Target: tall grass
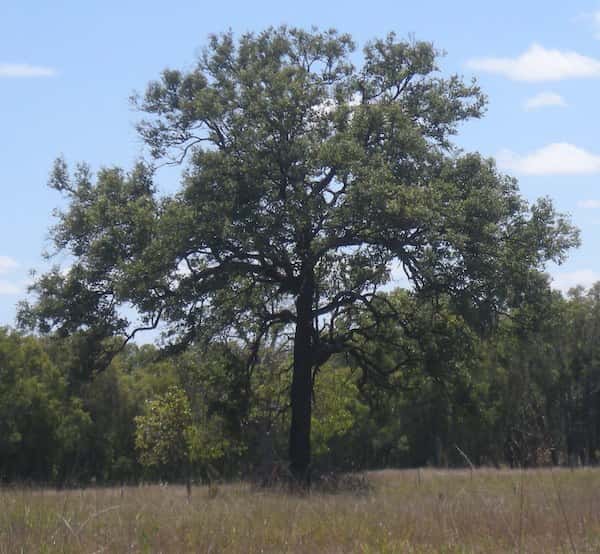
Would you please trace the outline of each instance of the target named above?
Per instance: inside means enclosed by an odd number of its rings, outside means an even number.
[[[444,471],[436,470],[402,471],[389,470],[369,473],[370,489],[347,490],[333,494],[316,491],[306,496],[290,495],[282,491],[256,490],[244,483],[221,485],[217,488],[195,487],[190,502],[183,486],[157,486],[59,491],[46,489],[0,488],[0,554],[21,552],[60,553],[156,552],[169,553],[201,552],[252,553],[311,553],[540,552],[600,552],[600,469],[519,471],[478,469],[474,471]]]

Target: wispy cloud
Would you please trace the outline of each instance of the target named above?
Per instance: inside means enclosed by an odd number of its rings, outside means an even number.
[[[22,289],[18,286],[13,283],[4,280],[0,280],[0,295],[15,295],[21,293]]]
[[[594,34],[594,38],[600,40],[600,10],[596,10],[590,14],[590,18],[595,31]]]
[[[508,150],[501,150],[497,156],[498,164],[504,169],[527,175],[556,175],[600,173],[600,156],[587,151],[569,143],[552,143],[527,154],[520,155]]]
[[[594,33],[594,38],[600,40],[600,9],[592,12],[583,12],[574,17],[574,21],[582,21],[590,25]]]
[[[599,209],[600,207],[600,200],[592,199],[586,199],[588,200],[584,200],[578,201],[577,206],[581,208],[588,209]]]
[[[566,107],[567,103],[561,95],[553,92],[542,92],[524,101],[523,108],[528,111],[539,109],[545,107],[550,107],[554,106],[559,107]]]
[[[556,49],[547,49],[538,44],[534,43],[523,53],[515,58],[496,57],[476,58],[468,61],[467,66],[474,70],[488,72],[502,75],[516,81],[538,82],[545,81],[555,81],[572,78],[583,78],[600,77],[600,60],[582,55],[573,51],[563,51]]]
[[[17,268],[19,265],[17,261],[10,257],[0,255],[0,274],[5,274],[12,270]]]
[[[18,268],[19,266],[18,262],[9,256],[0,255],[0,275],[6,274]],[[22,288],[16,284],[0,278],[0,295],[14,295],[22,292]]]
[[[600,280],[600,274],[590,269],[584,269],[571,272],[564,272],[554,273],[551,285],[553,288],[566,293],[572,288],[579,286],[583,286],[584,288],[588,288]]]
[[[56,75],[56,70],[52,67],[29,65],[31,64],[22,64],[0,63],[0,78],[22,78],[45,77],[51,77]]]

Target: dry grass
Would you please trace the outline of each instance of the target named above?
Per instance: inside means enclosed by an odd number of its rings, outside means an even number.
[[[368,474],[374,490],[366,494],[350,491],[333,494],[314,493],[301,497],[273,491],[256,491],[244,484],[221,485],[217,493],[201,487],[194,488],[192,501],[187,503],[185,488],[153,486],[75,491],[0,488],[0,553],[55,553],[145,552],[182,553],[186,552],[269,553],[301,552],[307,553],[544,552],[600,552],[600,469],[577,470],[503,471],[482,470],[473,471],[382,471]]]

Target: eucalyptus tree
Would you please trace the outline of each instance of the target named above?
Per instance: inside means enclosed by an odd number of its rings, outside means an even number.
[[[438,68],[439,53],[429,42],[399,41],[393,33],[365,45],[360,56],[350,35],[282,27],[235,37],[230,33],[211,37],[195,66],[185,71],[166,69],[135,102],[146,117],[137,128],[153,159],[129,172],[105,168],[94,178],[84,165],[71,175],[62,159],[57,162],[49,184],[69,197],[68,207],[60,213],[52,234],[58,250],[70,253],[74,262],[67,273],[56,270],[40,277],[32,288],[38,295],[36,303],[22,306],[21,320],[45,331],[94,333],[96,337],[117,334],[133,337],[140,329],[162,327],[167,346],[174,349],[217,337],[249,340],[254,359],[260,356],[260,344],[276,331],[293,343],[289,456],[294,476],[307,480],[310,461],[311,396],[316,372],[333,354],[347,352],[365,361],[361,336],[399,315],[378,291],[391,281],[394,269],[402,270],[417,295],[447,294],[466,308],[485,308],[488,313],[504,309],[526,291],[530,275],[550,260],[561,262],[567,249],[577,243],[577,233],[546,198],[530,206],[521,197],[515,180],[498,172],[492,160],[460,151],[451,140],[462,122],[482,115],[486,101],[478,86],[456,76],[442,77]],[[172,195],[158,194],[154,169],[162,164],[184,164],[180,189]],[[131,306],[144,320],[134,329],[121,307]],[[376,364],[365,363],[365,369],[377,370]]]

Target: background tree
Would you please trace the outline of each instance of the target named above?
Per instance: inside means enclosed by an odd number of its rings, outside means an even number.
[[[199,470],[211,479],[211,462],[223,458],[229,445],[219,429],[219,422],[213,418],[200,420],[194,416],[188,397],[183,390],[177,387],[171,387],[167,392],[147,401],[143,414],[136,416],[135,446],[138,451],[141,464],[147,468],[157,470],[162,477],[176,478],[182,474],[185,474],[189,496],[192,475]]]
[[[71,177],[63,161],[57,161],[50,185],[68,195],[69,203],[53,231],[55,245],[71,254],[75,262],[66,276],[57,270],[39,278],[33,289],[39,294],[36,305],[22,307],[21,321],[63,334],[85,331],[98,345],[101,338],[118,333],[131,338],[140,330],[163,325],[167,347],[174,351],[215,338],[241,340],[251,345],[249,363],[256,359],[266,338],[288,336],[293,340],[289,453],[292,473],[306,482],[310,463],[311,396],[317,371],[334,354],[349,352],[369,371],[365,341],[374,329],[402,317],[379,292],[397,266],[402,269],[420,297],[447,295],[465,313],[486,315],[486,321],[523,297],[534,272],[548,260],[561,262],[567,249],[577,243],[576,232],[546,199],[530,206],[519,196],[515,180],[499,174],[493,161],[456,150],[450,139],[463,121],[481,116],[485,100],[478,87],[455,76],[439,77],[436,51],[430,43],[398,41],[393,34],[365,45],[361,63],[355,66],[354,43],[349,35],[281,27],[243,35],[237,42],[231,33],[212,37],[195,67],[189,71],[165,70],[159,81],[151,83],[138,105],[149,117],[138,126],[140,134],[159,163],[187,163],[179,193],[167,196],[157,195],[150,166],[141,164],[128,174],[118,169],[101,170],[95,180],[83,165]],[[133,329],[120,307],[133,306],[143,319]]]
[[[336,355],[320,369],[315,385],[312,415],[313,467],[326,471],[433,465],[463,466],[465,461],[454,445],[459,446],[476,465],[538,466],[552,464],[596,463],[600,452],[599,379],[597,353],[599,338],[598,286],[574,290],[564,296],[545,285],[534,296],[530,290],[527,303],[498,316],[497,325],[478,335],[446,297],[420,298],[415,291],[397,290],[386,296],[401,318],[371,330],[359,344],[360,355]],[[172,460],[161,466],[142,466],[138,461],[141,450],[135,448],[136,416],[145,415],[149,401],[161,400],[173,388],[187,399],[196,431],[192,436],[196,454],[213,457],[194,460],[198,474],[210,464],[221,477],[281,475],[289,428],[290,351],[283,340],[263,345],[255,363],[248,367],[253,348],[238,341],[191,347],[177,356],[156,359],[159,350],[150,345],[127,345],[103,372],[95,373],[84,365],[78,335],[75,341],[53,336],[28,337],[8,330],[0,332],[0,479],[84,483],[90,481],[111,483],[153,478],[186,479],[189,466]],[[90,375],[83,384],[71,385],[83,375]]]
[[[135,442],[142,465],[151,468],[155,467],[162,471],[164,477],[172,477],[185,472],[189,490],[191,477],[193,424],[191,410],[188,398],[182,390],[176,387],[172,387],[165,393],[147,402],[144,413],[135,418],[136,426]]]
[[[83,411],[80,399],[69,396],[65,375],[51,360],[41,344],[32,337],[24,337],[0,327],[0,480],[8,479],[31,478],[43,481],[52,480],[62,481],[72,470],[81,451],[82,441],[90,426],[89,415]]]

